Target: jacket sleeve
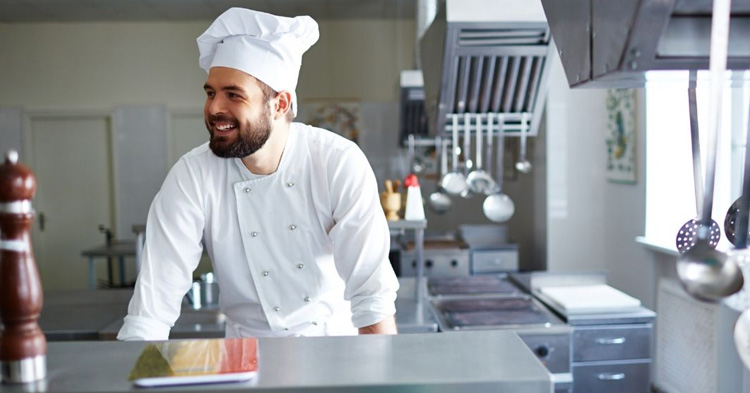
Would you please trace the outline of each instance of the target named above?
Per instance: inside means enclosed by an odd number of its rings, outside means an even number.
[[[395,299],[399,284],[388,258],[390,247],[390,235],[387,223],[380,204],[375,176],[365,156],[357,146],[352,144],[342,151],[340,155],[331,155],[328,170],[334,224],[329,234],[334,246],[334,259],[338,273],[346,283],[345,298],[351,302],[352,322],[358,328],[374,324],[395,313]]]
[[[191,170],[184,157],[171,170],[153,201],[148,214],[142,262],[134,293],[128,308],[128,314],[118,335],[118,340],[166,340],[172,327],[180,313],[182,298],[191,286],[193,272],[199,263],[203,248],[201,243],[204,224],[203,206],[201,188],[198,176]]]

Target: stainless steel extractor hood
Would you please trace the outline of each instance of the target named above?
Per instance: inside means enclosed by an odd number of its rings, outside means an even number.
[[[710,0],[541,0],[558,49],[570,87],[642,87],[645,82],[645,72],[653,70],[687,70],[708,69],[708,59],[712,4]],[[728,68],[746,70],[750,65],[750,0],[733,0],[731,13]]]
[[[451,123],[452,115],[458,114],[462,124],[465,113],[477,114],[502,113],[506,132],[517,132],[524,128],[532,136],[537,134],[548,86],[547,79],[551,63],[548,59],[554,49],[540,0],[447,0],[441,5],[436,17],[420,41],[421,61],[424,78],[425,102],[431,133],[444,132]]]

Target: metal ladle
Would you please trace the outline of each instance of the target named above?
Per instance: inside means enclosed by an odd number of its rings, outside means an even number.
[[[488,172],[485,171],[482,167],[482,148],[483,140],[482,119],[480,114],[476,114],[476,165],[474,169],[467,177],[467,183],[468,189],[477,194],[489,194],[495,187],[495,182]]]
[[[738,205],[738,214],[736,222],[736,236],[733,240],[736,248],[729,257],[734,261],[746,271],[750,262],[750,255],[747,251],[748,227],[748,219],[750,208],[750,123],[749,121],[746,139],[745,165],[743,179],[742,195],[733,205]],[[750,369],[750,309],[745,309],[740,315],[734,327],[734,338],[737,351],[746,368]],[[748,296],[746,292],[744,295]]]
[[[750,121],[748,121],[746,132],[746,141],[745,166],[743,174],[743,184],[740,197],[729,207],[724,223],[726,238],[738,249],[745,249],[748,236],[748,212],[750,201]],[[740,236],[741,233],[745,235]]]
[[[466,188],[466,179],[463,173],[459,172],[458,167],[458,156],[459,152],[458,145],[458,114],[452,114],[452,143],[453,151],[452,172],[445,174],[440,182],[440,186],[450,195],[460,195]]]
[[[470,157],[471,141],[470,137],[471,133],[471,118],[469,113],[464,113],[464,122],[463,145],[462,152],[464,156],[464,172],[466,179],[472,172],[472,168],[474,167],[474,163]],[[468,180],[465,188],[460,195],[463,198],[469,199],[475,195],[468,182]]]
[[[526,158],[527,148],[527,136],[528,128],[527,115],[525,112],[522,116],[520,135],[520,156],[518,162],[516,162],[515,166],[518,171],[525,174],[529,173],[532,169],[532,165],[530,161]]]
[[[483,203],[483,211],[486,217],[492,221],[500,223],[507,222],[513,216],[515,209],[514,203],[510,197],[502,193],[503,160],[504,140],[504,120],[503,115],[499,115],[499,131],[498,148],[496,156],[497,167],[496,184],[496,191],[490,195],[486,197]]]
[[[450,198],[439,185],[436,191],[430,194],[428,199],[430,208],[437,214],[443,214],[450,210],[452,206],[452,202]],[[439,175],[442,176],[447,173],[447,148],[442,138],[438,137],[436,140],[436,152],[440,162],[440,170]]]
[[[715,175],[715,168],[723,86],[723,77],[726,66],[730,8],[731,0],[714,0],[712,18],[712,25],[710,55],[711,85],[710,127],[708,156],[702,215],[695,246],[680,256],[677,263],[677,273],[683,288],[693,297],[708,301],[717,301],[740,290],[745,282],[736,262],[728,258],[725,254],[710,247],[709,238]]]
[[[676,245],[677,249],[681,254],[694,247],[697,238],[697,234],[699,227],[699,220],[701,215],[702,197],[704,190],[701,177],[701,165],[700,142],[698,126],[698,116],[696,90],[697,78],[697,70],[690,71],[688,94],[691,139],[694,183],[696,210],[696,218],[690,220],[681,226],[676,237]],[[717,246],[720,239],[721,232],[717,223],[711,219],[711,227],[709,239],[709,244],[713,249]]]

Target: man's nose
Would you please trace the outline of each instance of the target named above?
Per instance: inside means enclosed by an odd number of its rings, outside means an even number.
[[[214,99],[210,99],[208,103],[208,113],[214,115],[212,114],[217,114],[226,113],[225,99],[224,101],[220,96],[216,96],[212,98]]]

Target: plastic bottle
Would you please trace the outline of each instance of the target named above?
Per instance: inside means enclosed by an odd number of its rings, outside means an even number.
[[[404,218],[407,220],[425,220],[425,216],[421,190],[416,174],[411,174],[406,177],[404,184],[407,189],[407,197]]]

